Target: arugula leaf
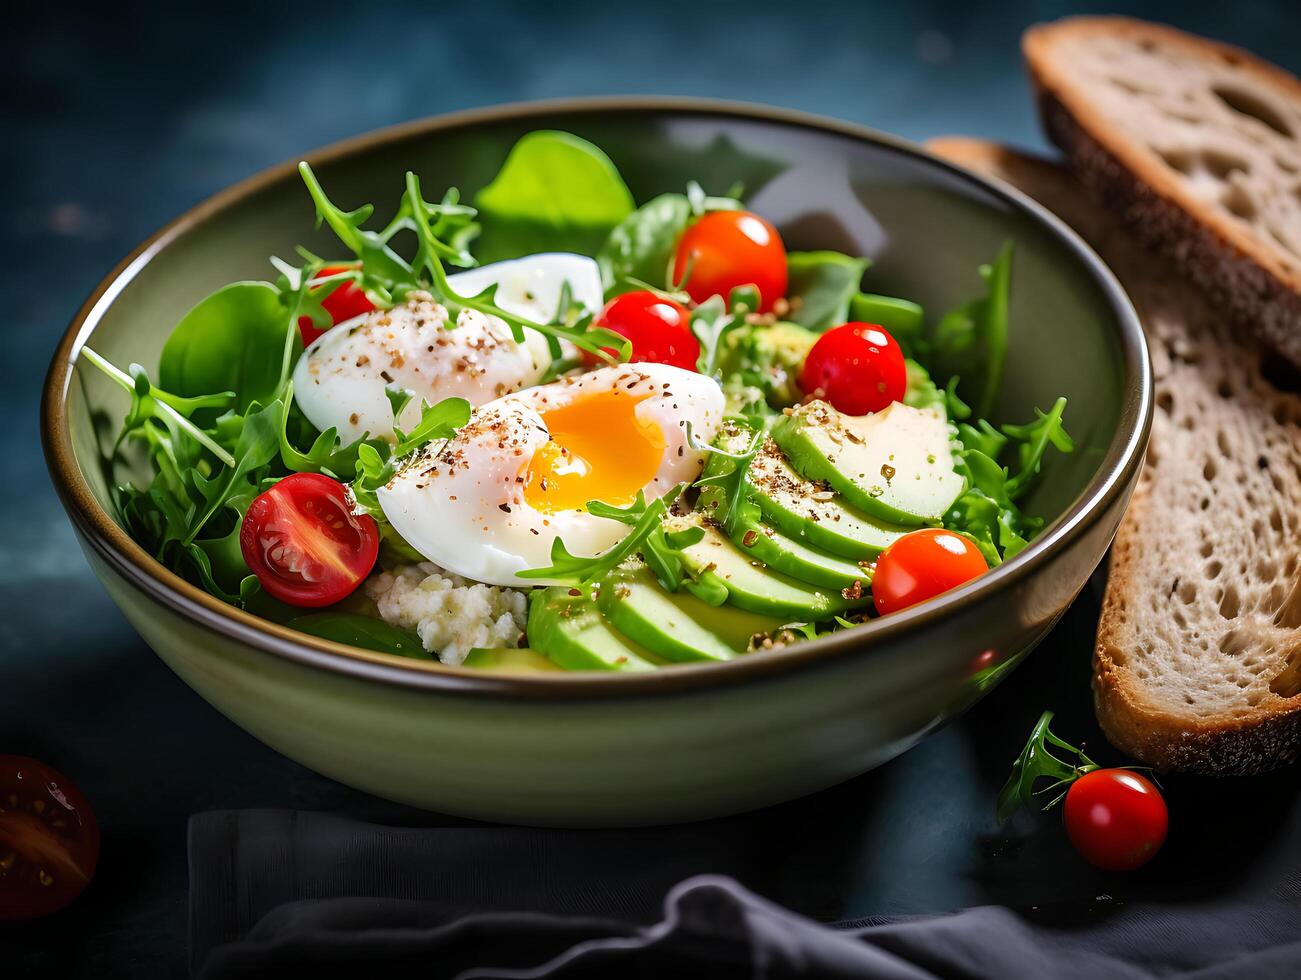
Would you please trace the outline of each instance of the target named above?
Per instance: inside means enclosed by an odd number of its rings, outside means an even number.
[[[670,266],[676,245],[691,216],[691,205],[685,195],[669,193],[657,196],[631,213],[612,229],[604,244],[596,255],[607,297],[646,285],[659,289],[667,288]]]
[[[867,259],[853,257],[834,251],[815,251],[811,252],[791,252],[787,254],[788,294],[791,304],[789,319],[812,330],[819,331],[847,322],[852,301],[858,293],[863,274],[870,263]]]
[[[1009,819],[1019,808],[1037,809],[1035,784],[1045,777],[1054,781],[1043,792],[1061,790],[1059,794],[1041,808],[1047,810],[1064,798],[1066,789],[1078,778],[1101,767],[1080,749],[1062,740],[1052,733],[1049,726],[1054,715],[1053,711],[1044,711],[1032,730],[1029,739],[1014,763],[1008,779],[1000,791],[997,803],[997,818],[1001,823]],[[1060,748],[1075,757],[1069,762],[1052,753],[1050,747]]]
[[[278,399],[264,407],[256,406],[243,420],[233,453],[235,465],[221,468],[210,480],[197,472],[193,476],[195,484],[201,495],[202,506],[182,544],[187,546],[193,543],[202,529],[217,511],[254,485],[249,478],[279,455],[281,427],[280,423],[281,403]]]
[[[522,136],[509,153],[498,175],[476,195],[475,202],[484,219],[484,229],[476,247],[482,261],[489,262],[541,252],[564,251],[595,255],[613,228],[633,212],[633,197],[606,154],[596,146],[572,134],[556,131],[535,131]]]
[[[1024,425],[1004,425],[1001,430],[1006,436],[1018,442],[1019,469],[1017,475],[1008,481],[1007,492],[1012,499],[1019,499],[1030,487],[1039,473],[1042,457],[1050,444],[1061,452],[1068,453],[1074,451],[1074,442],[1064,428],[1062,421],[1067,399],[1060,396],[1047,414],[1036,408],[1037,421]]]
[[[1008,317],[1013,245],[1009,242],[1003,246],[992,265],[980,267],[980,274],[986,285],[986,294],[947,313],[936,326],[932,340],[932,369],[940,376],[959,376],[963,379],[960,388],[963,398],[973,406],[977,416],[988,416],[992,411],[1001,387],[1008,340]]]
[[[582,350],[592,353],[604,361],[627,361],[633,351],[630,339],[604,328],[592,328],[590,314],[573,324],[539,323],[521,318],[502,309],[495,303],[496,283],[473,297],[461,296],[451,287],[439,256],[440,244],[428,219],[430,206],[422,198],[419,178],[410,171],[406,175],[406,208],[413,214],[413,225],[419,244],[414,266],[418,270],[428,270],[432,279],[431,288],[454,322],[462,309],[471,309],[500,319],[508,325],[516,342],[521,344],[525,338],[524,329],[533,329],[552,340],[566,339]],[[606,349],[613,349],[619,353],[613,358]]]
[[[748,475],[751,462],[761,449],[768,434],[768,425],[764,423],[752,428],[732,420],[751,436],[741,452],[732,452],[717,446],[692,446],[710,454],[702,475],[694,485],[701,490],[697,503],[698,510],[723,527],[724,531],[730,536],[759,523],[759,507],[752,501],[751,487]]]
[[[329,611],[298,616],[288,621],[287,626],[316,637],[379,652],[425,660],[435,659],[424,648],[419,636],[415,632],[394,626],[376,617],[348,612]]]
[[[632,523],[632,529],[626,537],[605,552],[595,556],[576,556],[571,554],[559,537],[554,540],[551,551],[551,565],[517,572],[521,579],[546,579],[575,588],[585,586],[602,578],[625,560],[638,552],[655,529],[660,529],[670,506],[683,490],[686,484],[680,484],[648,504],[643,491],[639,491],[636,500],[627,508],[616,508],[599,501],[592,501],[587,504],[589,512],[624,523]]]
[[[293,384],[287,382],[283,396],[279,401],[281,409],[279,456],[286,469],[292,472],[320,473],[345,481],[354,475],[359,446],[368,439],[366,435],[347,445],[343,445],[335,427],[316,434],[310,448],[306,452],[299,450],[289,431],[290,425],[296,423],[300,432],[304,430],[314,431],[314,427],[298,412],[293,402]]]
[[[281,357],[286,341],[286,330],[292,328],[280,291],[266,282],[237,282],[219,289],[190,310],[175,327],[165,343],[159,362],[159,386],[184,397],[217,391],[234,392],[235,409],[242,411],[255,401],[265,402],[274,397],[281,378]]]
[[[401,459],[431,442],[449,438],[468,422],[471,412],[471,405],[465,398],[450,397],[441,400],[433,406],[422,404],[420,421],[409,433],[395,427],[394,432],[397,441],[393,451],[393,460]]]

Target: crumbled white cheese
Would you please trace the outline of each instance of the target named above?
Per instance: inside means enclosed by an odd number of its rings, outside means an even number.
[[[366,594],[375,602],[381,617],[390,624],[417,632],[425,649],[447,664],[460,664],[472,648],[517,648],[524,632],[527,618],[527,591],[476,583],[446,571],[430,562],[382,572],[365,583]]]

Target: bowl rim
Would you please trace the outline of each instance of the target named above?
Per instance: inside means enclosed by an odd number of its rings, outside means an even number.
[[[308,667],[405,688],[516,700],[642,697],[677,691],[700,690],[764,679],[872,649],[878,643],[953,614],[1033,575],[1060,549],[1087,532],[1130,487],[1142,462],[1152,422],[1152,370],[1146,340],[1135,309],[1113,273],[1071,227],[1026,194],[952,163],[907,140],[854,123],[796,110],[736,101],[670,96],[612,96],[526,101],[439,114],[353,136],[264,169],[216,193],[164,225],[133,250],[95,288],[71,321],[56,349],[42,390],[41,439],[52,482],[80,537],[130,585],[199,626],[216,631],[253,648]],[[67,395],[77,354],[123,289],[165,248],[231,204],[292,174],[301,158],[317,166],[418,135],[557,114],[599,114],[612,112],[638,112],[728,117],[798,127],[865,141],[938,169],[1026,213],[1066,245],[1100,286],[1117,319],[1125,389],[1118,425],[1095,475],[1077,499],[1021,553],[975,580],[927,603],[830,636],[723,663],[681,664],[672,669],[641,672],[562,672],[534,674],[499,674],[370,651],[301,633],[228,605],[162,566],[129,537],[99,504],[75,461],[67,413]]]

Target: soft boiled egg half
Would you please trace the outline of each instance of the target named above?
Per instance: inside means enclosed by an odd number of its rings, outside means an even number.
[[[688,440],[688,422],[696,445],[713,441],[722,421],[725,400],[718,384],[708,377],[664,364],[638,363],[605,368],[505,396],[478,408],[456,436],[417,455],[378,494],[380,505],[395,530],[426,559],[467,578],[495,585],[539,585],[543,580],[518,578],[520,570],[549,566],[553,541],[559,536],[573,555],[597,555],[627,535],[627,525],[588,513],[585,505],[595,499],[618,507],[633,503],[641,490],[649,501],[698,476],[704,459]]]
[[[366,434],[388,438],[395,425],[408,430],[419,420],[421,401],[432,404],[446,397],[461,396],[476,406],[539,382],[552,362],[547,341],[540,332],[525,329],[525,343],[515,343],[508,325],[498,318],[463,309],[454,325],[448,322],[447,311],[426,293],[413,293],[403,305],[369,313],[333,327],[308,347],[297,363],[293,378],[295,399],[308,419],[321,431],[334,427],[346,444]],[[449,284],[458,295],[473,296],[496,283],[496,304],[505,311],[540,324],[553,321],[559,309],[564,285],[568,281],[572,300],[586,311],[599,312],[603,298],[599,267],[590,257],[567,253],[547,253],[492,264],[449,276]],[[392,383],[417,393],[396,421],[385,388]]]

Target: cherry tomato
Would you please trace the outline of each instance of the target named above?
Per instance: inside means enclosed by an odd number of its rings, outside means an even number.
[[[69,904],[84,891],[94,874],[101,845],[98,823],[84,796],[70,780],[36,760],[18,756],[0,756],[0,920],[27,920],[47,915]]]
[[[335,287],[331,293],[323,300],[321,305],[330,316],[334,325],[338,324],[373,310],[373,305],[355,281],[344,281]],[[310,317],[303,316],[298,319],[298,326],[304,345],[308,345],[318,338],[324,331],[315,327]],[[312,279],[319,279],[355,268],[347,265],[324,266]]]
[[[688,311],[679,304],[649,291],[634,291],[617,296],[609,302],[594,323],[629,339],[632,344],[631,361],[664,363],[695,372],[700,352],[700,345],[690,328]],[[584,351],[584,360],[591,365],[600,361],[595,355]],[[610,353],[614,353],[613,348],[605,348]]]
[[[821,335],[807,355],[800,376],[800,386],[807,395],[825,400],[842,413],[859,416],[882,410],[893,402],[902,400],[906,392],[907,378],[903,353],[891,335],[880,325],[851,322],[830,329]]]
[[[1148,862],[1162,846],[1168,830],[1168,810],[1161,793],[1151,781],[1136,772],[1123,769],[1100,769],[1085,774],[1072,783],[1066,795],[1063,816],[1068,835],[1077,851],[1090,863],[1105,870],[1116,871],[1133,870]]]
[[[678,244],[673,267],[673,282],[680,283],[687,277],[684,289],[697,304],[717,294],[727,300],[732,289],[752,284],[760,294],[760,312],[769,312],[775,301],[785,295],[788,279],[786,252],[780,236],[772,224],[760,216],[746,211],[728,210],[707,213],[685,231]]]
[[[928,528],[911,532],[896,540],[877,559],[872,582],[873,599],[877,611],[883,615],[898,611],[946,592],[987,571],[988,565],[976,546],[965,537],[944,529]]]
[[[321,474],[298,473],[288,476],[254,498],[248,509],[239,535],[242,554],[264,589],[273,597],[292,605],[306,607],[328,606],[351,594],[373,568],[378,555],[379,533],[370,515],[354,515],[343,485]]]

